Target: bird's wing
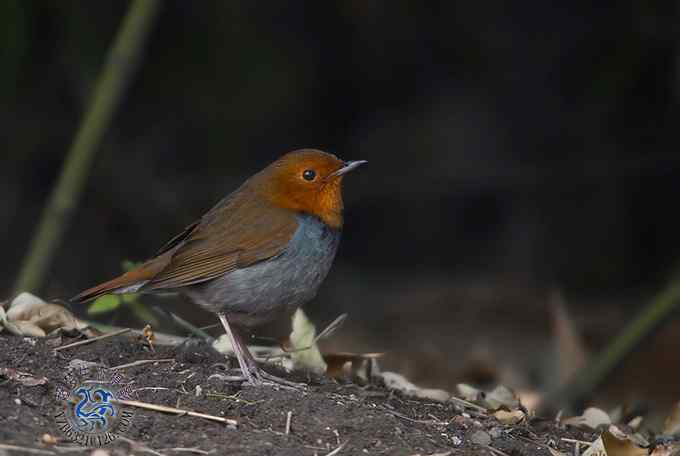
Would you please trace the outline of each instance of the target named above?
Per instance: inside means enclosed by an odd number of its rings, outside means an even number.
[[[283,252],[298,227],[298,223],[294,213],[268,205],[254,195],[242,192],[235,198],[226,198],[202,218],[200,222],[190,225],[186,230],[163,247],[159,253],[163,256],[173,249],[169,262],[148,282],[141,289],[146,291],[177,288],[210,280],[232,271],[276,256]]]

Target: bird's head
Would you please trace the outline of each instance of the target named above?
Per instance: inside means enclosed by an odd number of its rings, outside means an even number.
[[[351,161],[345,162],[339,159],[334,155],[313,149],[302,149],[287,153],[252,178],[249,184],[260,194],[273,204],[279,207],[298,212],[306,213],[317,216],[329,226],[333,228],[340,229],[342,225],[342,214],[343,206],[341,186],[344,175],[366,161]]]

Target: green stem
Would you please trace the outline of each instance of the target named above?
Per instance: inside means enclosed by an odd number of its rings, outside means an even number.
[[[98,77],[87,109],[64,163],[57,183],[44,210],[15,284],[15,291],[34,291],[42,285],[45,273],[50,264],[80,196],[102,137],[110,123],[116,108],[138,62],[142,48],[157,12],[161,0],[133,0],[120,27],[114,42],[109,51],[105,64]]]

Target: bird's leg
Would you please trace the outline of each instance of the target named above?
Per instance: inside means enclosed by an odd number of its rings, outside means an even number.
[[[234,336],[237,340],[239,345],[245,348],[243,355],[246,363],[250,368],[255,377],[260,381],[265,380],[265,383],[272,383],[283,387],[295,389],[297,390],[305,387],[306,385],[286,380],[269,373],[262,369],[260,369],[255,358],[247,347],[247,345],[238,333],[234,333]]]
[[[254,362],[254,358],[247,348],[238,337],[235,332],[233,332],[227,319],[225,313],[218,313],[218,316],[226,332],[229,339],[243,375],[248,382],[253,385],[260,385],[262,384],[256,364]],[[253,364],[255,368],[254,370],[255,376],[251,370],[253,368]]]

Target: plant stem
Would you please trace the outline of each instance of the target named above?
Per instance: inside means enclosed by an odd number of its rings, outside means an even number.
[[[161,0],[133,0],[130,5],[94,87],[86,112],[64,162],[56,185],[44,210],[15,284],[15,291],[34,291],[42,285],[45,273],[50,264],[80,196],[94,159],[95,153],[103,135],[110,123],[124,91],[139,60],[142,48],[157,12]]]
[[[680,281],[673,281],[644,308],[597,356],[572,378],[572,381],[563,387],[549,394],[544,403],[548,406],[572,406],[576,403],[582,401],[607,379],[614,369],[621,365],[627,356],[637,347],[662,323],[667,321],[680,302]]]

